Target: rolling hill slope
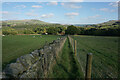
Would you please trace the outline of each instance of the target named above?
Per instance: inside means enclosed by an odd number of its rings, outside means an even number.
[[[120,21],[116,20],[110,20],[108,21],[103,23],[97,24],[100,25],[111,25],[120,23]]]
[[[10,20],[2,21],[2,24],[5,25],[24,25],[37,24],[51,24],[43,21],[32,19],[27,19],[25,20]]]

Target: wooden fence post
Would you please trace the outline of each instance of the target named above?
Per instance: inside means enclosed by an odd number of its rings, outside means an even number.
[[[92,53],[88,53],[87,55],[86,68],[86,72],[85,79],[87,80],[91,80],[91,74],[92,62]]]
[[[75,57],[77,52],[76,44],[76,40],[74,40],[74,49]]]

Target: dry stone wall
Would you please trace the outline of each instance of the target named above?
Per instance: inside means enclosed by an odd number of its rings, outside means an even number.
[[[29,54],[27,54],[18,58],[17,59],[15,63],[8,64],[4,70],[3,71],[3,78],[45,78],[49,72],[49,70],[50,70],[53,63],[58,54],[61,50],[66,40],[65,36],[64,38],[59,38],[58,40],[54,40],[53,42],[48,45],[44,46],[42,49],[36,50],[32,52]]]

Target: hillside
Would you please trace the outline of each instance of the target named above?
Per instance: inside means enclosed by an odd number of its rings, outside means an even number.
[[[116,20],[110,20],[108,21],[103,23],[97,24],[100,25],[112,25],[120,23],[120,21]]]
[[[119,25],[120,23],[120,21],[116,20],[110,20],[102,23],[92,24],[70,24],[72,25],[80,27],[87,27],[100,26],[106,26]]]
[[[13,25],[11,26],[20,25],[24,25],[37,24],[51,24],[43,21],[32,19],[27,19],[25,20],[10,20],[2,21],[2,24],[3,26],[8,25]]]
[[[51,30],[53,30],[53,34],[57,33],[57,30],[59,34],[60,33],[64,30],[65,32],[66,26],[67,25],[63,25],[54,23],[48,23],[43,21],[31,19],[32,20],[11,20],[3,21],[2,26],[3,34],[7,35],[12,34],[36,34],[34,33],[39,34],[45,34],[48,29],[48,34],[50,32],[51,34]]]
[[[22,28],[22,30],[26,28],[28,29],[32,29],[36,27],[46,28],[47,26],[47,28],[50,27],[57,27],[55,26],[59,27],[60,25],[61,24],[52,23],[48,23],[40,20],[30,19],[27,19],[23,20],[10,20],[2,21],[2,28],[9,28],[7,27],[12,28],[19,30],[21,30]]]

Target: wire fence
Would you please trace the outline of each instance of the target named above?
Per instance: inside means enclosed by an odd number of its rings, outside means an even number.
[[[82,70],[82,72],[85,78],[85,67],[87,66],[83,66],[81,65],[82,63],[80,60],[78,55],[80,54],[77,54],[77,49],[76,51],[76,57],[79,63]],[[73,52],[75,52],[75,48],[76,44],[75,45],[75,40],[69,36],[68,37],[73,50]],[[84,65],[85,65],[85,64],[84,63]]]
[[[92,63],[92,70],[91,75],[92,73],[91,77],[94,78],[117,78],[118,76],[118,70],[117,70],[118,68],[116,64],[117,63],[117,60],[115,64],[114,61],[115,63],[115,61],[111,59],[114,59],[109,57],[114,57],[113,54],[106,54],[103,52],[107,49],[101,50],[102,49],[96,50],[94,48],[90,47],[90,45],[86,43],[86,44],[83,43],[79,44],[78,38],[76,41],[77,41],[77,45],[76,43],[77,48],[76,53],[76,57],[79,63],[83,73],[84,73],[84,78],[86,74],[86,63],[87,57],[86,55],[91,52],[92,53],[94,53]],[[70,41],[70,43],[73,49],[74,52],[75,48],[74,50],[75,42],[75,41],[76,37],[74,40],[74,37],[68,36],[68,37]],[[81,46],[83,48],[81,48],[77,46]],[[112,61],[113,63],[111,63]],[[113,64],[115,65],[112,65]]]

